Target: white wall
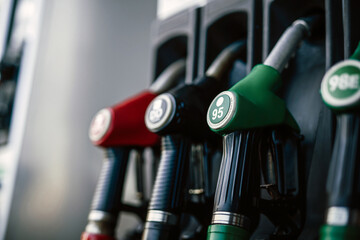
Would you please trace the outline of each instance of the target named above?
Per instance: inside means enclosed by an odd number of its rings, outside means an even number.
[[[150,79],[150,25],[156,15],[156,0],[146,1],[120,0],[45,0],[43,23],[41,30],[40,42],[23,145],[20,156],[19,165],[6,239],[11,240],[25,239],[34,240],[78,239],[86,224],[87,215],[101,165],[102,152],[91,145],[87,135],[91,118],[100,108],[111,105],[147,87]],[[127,228],[134,223],[134,217],[121,222],[121,229]],[[128,191],[126,195],[127,200],[133,198],[135,193]]]

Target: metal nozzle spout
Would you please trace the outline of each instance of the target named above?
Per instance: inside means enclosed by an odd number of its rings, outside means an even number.
[[[185,59],[180,59],[170,64],[157,78],[152,84],[149,88],[150,91],[154,93],[159,94],[164,92],[172,87],[177,85],[181,79],[181,76],[185,74],[186,63]]]
[[[232,64],[236,59],[246,48],[246,41],[244,40],[240,40],[242,41],[237,41],[231,44],[222,51],[216,58],[212,63],[206,72],[206,76],[212,77],[220,81],[231,67]]]
[[[307,17],[301,18],[293,22],[293,24],[289,27],[286,30],[278,41],[269,55],[264,62],[264,64],[272,67],[279,72],[281,72],[295,52],[297,47],[299,46],[302,40],[311,35],[312,31],[313,32],[321,26],[323,26],[323,15],[314,15]]]

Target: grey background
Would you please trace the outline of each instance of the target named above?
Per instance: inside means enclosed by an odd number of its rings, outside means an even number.
[[[20,159],[6,239],[34,239],[38,240],[79,239],[87,221],[87,215],[101,165],[102,152],[91,144],[87,135],[91,119],[98,110],[122,100],[148,87],[150,79],[150,26],[156,15],[156,0],[139,1],[125,0],[45,0],[44,12],[40,38],[39,48],[23,146]],[[120,232],[130,227],[137,221],[133,216],[121,215]],[[129,175],[125,198],[130,201],[136,196],[133,190],[133,175]]]

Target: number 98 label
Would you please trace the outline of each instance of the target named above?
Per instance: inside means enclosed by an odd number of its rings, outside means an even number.
[[[348,107],[352,107],[360,103],[360,62],[353,60],[346,60],[333,66],[325,75],[322,82],[321,89],[322,98],[329,106],[337,108]]]

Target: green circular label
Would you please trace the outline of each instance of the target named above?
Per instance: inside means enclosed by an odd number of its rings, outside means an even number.
[[[226,126],[231,120],[234,114],[235,98],[236,100],[235,94],[230,91],[225,91],[217,95],[210,105],[207,115],[207,122],[211,129],[216,130],[220,129]]]
[[[230,97],[224,93],[216,98],[215,99],[212,103],[210,107],[208,112],[209,116],[208,116],[211,123],[216,124],[220,122],[224,119],[228,112],[230,107]]]
[[[346,66],[341,68],[340,68],[332,74],[329,78],[327,82],[327,86],[329,94],[335,98],[340,99],[342,99],[350,97],[356,93],[358,90],[359,92],[360,69],[356,67],[352,66]]]
[[[359,104],[360,100],[360,62],[352,60],[347,60],[333,66],[325,75],[322,82],[321,91],[323,99],[327,104],[333,107],[348,107],[353,106]]]

